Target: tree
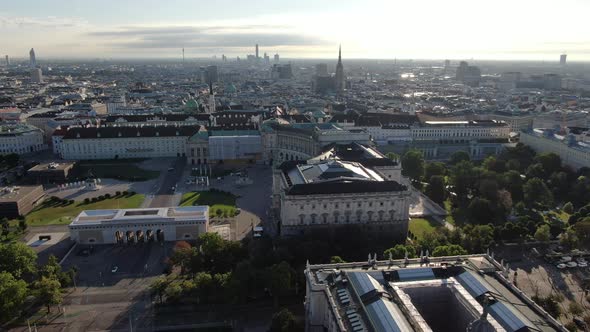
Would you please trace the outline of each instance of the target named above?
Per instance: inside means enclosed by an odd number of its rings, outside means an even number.
[[[529,179],[536,178],[545,179],[546,177],[546,172],[541,163],[536,163],[531,165],[526,169],[526,177]]]
[[[61,303],[63,299],[61,291],[61,287],[60,282],[56,279],[42,276],[40,280],[36,282],[36,287],[38,295],[38,299],[41,303],[47,307],[47,313],[50,313],[51,305],[56,305]]]
[[[347,263],[339,256],[332,256],[330,259],[330,263],[332,264]]]
[[[435,202],[441,205],[443,204],[446,196],[445,184],[443,176],[437,175],[431,177],[427,187],[426,186],[425,194]]]
[[[553,202],[553,197],[551,193],[546,185],[541,179],[537,178],[532,178],[526,182],[523,188],[524,194],[524,198],[525,204],[530,207],[534,207],[538,206],[543,207],[551,206]]]
[[[446,166],[444,163],[440,162],[427,162],[425,166],[425,172],[424,176],[426,182],[430,182],[430,179],[434,176],[444,176],[446,173]]]
[[[461,162],[466,161],[470,161],[470,156],[467,152],[463,151],[457,151],[451,155],[449,163],[453,165],[455,165]]]
[[[418,181],[424,173],[424,157],[422,152],[418,150],[408,150],[403,156],[401,161],[402,165],[402,171],[403,175],[410,177],[413,181]]]
[[[494,242],[494,228],[489,225],[478,225],[474,226],[470,225],[466,225],[463,230],[465,236],[462,240],[462,245],[468,252],[473,253],[482,253],[486,251]]]
[[[278,312],[273,315],[271,323],[270,332],[294,332],[298,330],[294,315],[287,309],[285,308]]]
[[[561,245],[571,249],[576,248],[578,247],[579,239],[574,229],[570,227],[570,228],[566,229],[563,233],[559,235],[559,240]]]
[[[450,245],[445,245],[436,247],[432,252],[432,256],[436,257],[449,256],[465,255],[468,253],[467,252],[462,246],[454,244],[448,244]]]
[[[459,199],[464,200],[466,199],[468,195],[474,187],[477,178],[477,174],[474,168],[472,163],[468,161],[461,161],[451,168],[450,175],[450,180],[455,192]]]
[[[168,283],[165,277],[158,277],[150,286],[150,288],[153,294],[157,296],[159,300],[159,303],[162,303],[162,299]]]
[[[546,224],[542,224],[544,225],[539,226],[535,232],[534,237],[537,241],[544,242],[545,242],[549,241],[551,237],[550,226]]]
[[[400,156],[397,154],[392,152],[388,152],[386,155],[386,157],[394,161],[398,161]]]
[[[584,246],[590,246],[590,217],[586,217],[581,221],[575,224],[573,227],[579,240],[580,240],[580,244]]]
[[[504,188],[509,191],[514,202],[520,202],[523,198],[523,181],[520,173],[514,170],[511,170],[503,174],[502,180]]]
[[[25,244],[20,242],[12,243],[0,244],[0,271],[5,271],[12,274],[16,278],[20,278],[23,274],[35,272],[36,264],[37,255],[32,249]]]
[[[408,258],[412,258],[416,257],[416,251],[412,246],[408,245],[397,244],[397,245],[384,251],[383,256],[384,259],[388,259],[391,252],[391,255],[392,259],[401,259],[405,257],[405,256],[407,252]]]
[[[291,290],[293,285],[293,271],[290,265],[287,262],[283,261],[280,263],[274,265],[270,267],[270,289],[275,299],[275,303],[278,304],[279,298],[284,296],[288,294]]]
[[[567,202],[563,207],[563,211],[568,214],[570,214],[570,215],[574,213],[574,208],[572,203],[571,202]]]
[[[493,206],[489,200],[483,198],[475,197],[470,203],[468,207],[468,215],[471,223],[478,224],[487,224],[493,222],[494,218],[494,210]]]
[[[541,164],[546,173],[544,174],[547,176],[554,173],[559,171],[561,168],[561,158],[555,153],[550,152],[548,153],[543,153],[539,154],[534,158],[534,162]]]
[[[56,257],[52,254],[51,254],[48,259],[47,263],[41,268],[41,276],[43,276],[56,279],[60,273],[61,271],[61,267],[58,262]]]
[[[504,173],[506,170],[506,164],[505,162],[501,160],[497,160],[496,157],[492,156],[488,156],[484,161],[482,165],[483,165],[483,167],[489,171],[500,173]]]
[[[26,297],[27,293],[27,285],[25,281],[17,279],[11,274],[7,272],[0,272],[0,321],[4,322],[10,319],[19,313]]]
[[[168,301],[175,301],[179,299],[181,294],[183,290],[181,286],[178,282],[172,282],[168,284],[167,284],[165,289],[164,292]]]

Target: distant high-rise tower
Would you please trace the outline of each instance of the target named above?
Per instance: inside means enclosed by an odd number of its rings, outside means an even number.
[[[336,67],[335,80],[335,87],[337,92],[341,92],[344,90],[345,84],[344,80],[345,82],[343,67],[341,59],[341,46],[339,46],[339,51],[338,62]]]
[[[31,69],[31,82],[36,83],[43,83],[43,81],[42,70],[39,68],[35,68]]]
[[[328,68],[327,64],[323,63],[319,63],[321,64],[316,64],[315,67],[316,75],[319,76],[324,76],[322,77],[328,76]]]
[[[5,64],[6,66],[10,66],[10,62],[9,57],[8,55],[5,55]]]
[[[255,46],[255,55],[256,59],[259,59],[259,46],[257,43]]]
[[[216,107],[215,96],[213,90],[213,84],[210,80],[209,85],[209,98],[208,109],[208,113],[213,113],[216,111]]]
[[[560,57],[560,64],[561,66],[565,66],[566,64],[567,58],[567,54],[561,54]]]
[[[185,50],[186,49],[182,48],[182,61],[184,65],[185,62]]]
[[[34,68],[35,67],[37,66],[35,52],[33,48],[32,47],[29,53],[30,57],[30,67]]]
[[[274,61],[275,63],[279,63],[279,55],[277,52],[274,56]]]

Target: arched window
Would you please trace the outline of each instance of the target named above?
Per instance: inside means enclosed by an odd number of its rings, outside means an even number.
[[[394,219],[395,215],[395,210],[389,210],[390,219],[392,222],[395,218]]]
[[[299,216],[299,220],[300,224],[304,224],[305,220],[305,216],[304,214],[300,214]]]

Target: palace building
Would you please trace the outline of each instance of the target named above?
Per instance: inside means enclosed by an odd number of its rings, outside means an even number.
[[[406,238],[408,229],[410,194],[407,186],[402,184],[401,165],[396,161],[387,158],[373,148],[356,143],[349,144],[333,144],[325,149],[323,153],[311,159],[286,161],[273,171],[273,206],[280,217],[282,235],[297,235],[314,230],[328,229],[348,225],[356,225],[367,231],[372,231],[387,235],[393,239],[401,241]]]

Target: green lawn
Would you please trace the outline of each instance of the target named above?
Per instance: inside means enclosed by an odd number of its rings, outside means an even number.
[[[447,222],[453,225],[455,225],[455,223],[454,218],[453,218],[451,213],[452,211],[452,204],[450,200],[448,198],[444,203],[445,211],[446,209],[447,214],[446,218],[445,218]]]
[[[217,210],[221,210],[223,215],[231,216],[236,214],[236,196],[229,193],[214,191],[202,191],[198,192],[188,192],[183,195],[181,201],[181,206],[206,205],[210,206],[210,215],[213,216],[217,213]]]
[[[109,178],[130,181],[144,181],[157,178],[161,172],[157,171],[147,170],[140,168],[137,164],[138,160],[98,160],[94,161],[82,161],[77,165],[79,177],[82,179],[86,178],[90,170],[97,178]]]
[[[107,199],[93,203],[86,204],[82,202],[76,202],[66,205],[57,205],[52,202],[46,201],[37,207],[25,217],[29,226],[36,226],[60,224],[69,224],[74,217],[84,210],[103,209],[130,208],[139,208],[144,200],[145,196],[140,194],[136,194],[132,196],[119,197]]]
[[[409,225],[409,229],[417,238],[421,238],[424,234],[433,232],[439,225],[433,221],[423,218],[411,218]]]

